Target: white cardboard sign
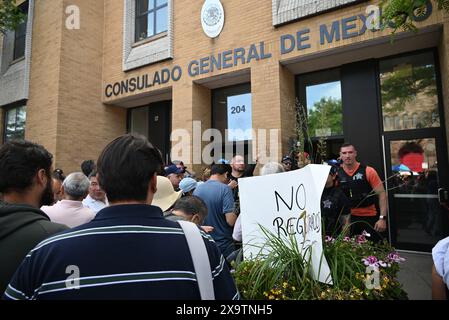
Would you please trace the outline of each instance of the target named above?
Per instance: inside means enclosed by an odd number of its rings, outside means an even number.
[[[320,199],[330,170],[330,166],[324,165],[309,165],[302,169],[284,173],[239,179],[239,188],[241,212],[242,233],[245,259],[249,259],[256,256],[266,241],[265,237],[261,230],[260,225],[279,237],[286,240],[291,235],[295,236],[301,253],[309,247],[313,247],[306,252],[312,252],[312,276],[317,280],[324,283],[332,284],[332,279],[329,267],[323,252]]]

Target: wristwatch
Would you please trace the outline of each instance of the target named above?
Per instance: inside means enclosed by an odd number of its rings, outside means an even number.
[[[379,218],[381,220],[385,220],[388,218],[384,215],[380,215]]]

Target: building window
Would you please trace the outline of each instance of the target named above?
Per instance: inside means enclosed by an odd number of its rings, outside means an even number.
[[[215,89],[212,94],[213,98],[213,127],[220,131],[226,142],[230,142],[247,141],[252,140],[252,101],[250,84],[244,84],[225,88]]]
[[[319,14],[330,10],[334,10],[348,4],[361,2],[364,0],[340,0],[336,1],[322,0],[272,0],[272,5],[273,25],[277,26],[285,23],[290,22],[313,15]]]
[[[4,141],[7,142],[14,139],[25,139],[26,110],[26,106],[20,106],[22,107],[11,108],[6,110],[5,115],[5,121],[4,126],[5,130],[4,135]]]
[[[321,161],[338,157],[339,148],[343,141],[343,107],[341,83],[340,69],[336,68],[297,76],[298,88],[298,96],[300,105],[298,118],[301,119],[305,141],[301,142],[314,163],[321,163]]]
[[[439,103],[438,98],[434,56],[432,52],[425,52],[423,53],[415,54],[392,58],[388,58],[380,61],[380,72],[381,88],[382,110],[383,116],[394,117],[394,127],[392,128],[384,123],[384,131],[440,127],[440,118],[438,112],[438,107]],[[399,114],[403,114],[403,122],[399,118]]]
[[[384,119],[384,129],[385,131],[390,130],[392,130],[393,125],[392,124],[393,119],[391,117],[385,116]]]
[[[217,142],[218,137],[214,137],[212,141],[216,144],[211,155],[216,161],[221,158],[231,159],[235,153],[243,155],[247,160],[252,151],[253,130],[252,115],[252,104],[251,83],[246,83],[212,90],[212,127],[221,133],[221,139]]]
[[[403,116],[403,123],[404,129],[407,129],[412,127],[412,119],[406,114],[404,115]]]
[[[168,5],[167,0],[136,0],[136,23],[135,42],[139,41],[167,31],[168,23]]]
[[[415,129],[416,128],[418,127],[418,123],[419,119],[418,118],[418,114],[414,113],[412,116],[412,125]]]
[[[339,136],[343,136],[343,117],[341,85],[339,68],[331,70],[321,71],[298,76],[300,86],[299,91],[299,95],[301,106],[304,107],[307,113],[305,117],[307,122],[307,136],[313,138]]]
[[[147,65],[168,59],[173,58],[173,0],[123,0],[124,4],[124,25],[123,54],[123,71],[129,71]]]
[[[342,127],[342,110],[341,87],[340,81],[334,81],[323,83],[310,85],[306,87],[308,121],[309,131],[312,137],[325,137],[338,135],[342,135],[343,131]]]
[[[13,60],[16,60],[21,58],[24,57],[25,53],[26,35],[27,19],[25,19],[25,21],[19,25],[15,31],[14,36],[14,51]],[[20,10],[26,15],[28,16],[28,1],[25,2],[19,6]]]
[[[401,123],[400,119],[401,120],[399,116],[395,116],[394,119],[394,130],[398,130],[401,129]]]

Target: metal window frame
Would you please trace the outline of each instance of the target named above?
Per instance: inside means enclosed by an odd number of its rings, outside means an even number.
[[[153,2],[153,8],[144,12],[138,12],[136,9],[135,23],[135,41],[141,41],[152,37],[167,31],[168,30],[160,31],[162,32],[157,32],[157,12],[162,9],[166,7],[168,8],[168,1],[167,1],[162,5],[157,6],[157,0],[152,0]],[[143,18],[149,16],[150,14],[154,14],[153,27],[154,32],[150,36],[148,33],[148,29],[147,27],[146,33],[146,37],[144,38],[140,38],[140,35],[137,34],[137,29],[138,21]],[[136,7],[137,9],[137,1],[142,1],[140,0],[136,0]]]
[[[26,46],[26,39],[28,19],[30,4],[28,0],[19,5],[19,9],[26,15],[26,18],[24,22],[18,26],[14,33],[14,45],[13,56],[13,60],[16,60],[21,58],[25,56]],[[19,56],[17,50],[17,45],[20,40],[23,44],[23,52]],[[20,34],[16,31],[20,30],[20,27],[23,27],[24,31],[23,34]]]
[[[17,127],[17,121],[18,123],[17,114],[17,109],[23,107],[27,107],[27,105],[26,101],[19,101],[19,102],[11,104],[11,105],[3,107],[2,109],[3,115],[3,122],[2,143],[6,143],[8,141],[7,136],[7,125],[8,118],[7,116],[9,111],[16,110],[15,121],[15,127]],[[24,132],[24,136],[25,138],[26,126],[26,121],[25,119]]]

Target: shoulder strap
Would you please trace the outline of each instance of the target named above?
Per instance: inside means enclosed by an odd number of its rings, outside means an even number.
[[[367,167],[365,164],[361,163],[360,164],[360,165],[358,169],[358,171],[365,173],[363,174],[366,175],[366,171]]]
[[[215,300],[214,290],[211,270],[209,258],[204,241],[197,226],[193,223],[185,221],[178,221],[182,228],[186,238],[192,259],[202,300]]]

